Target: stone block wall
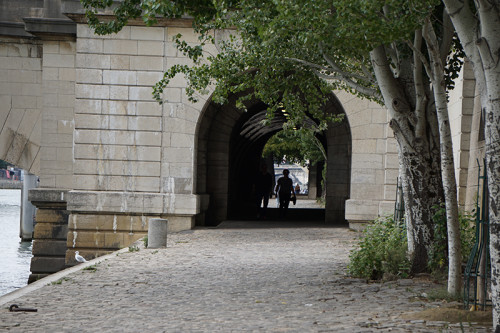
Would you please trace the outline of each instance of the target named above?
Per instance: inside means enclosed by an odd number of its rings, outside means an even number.
[[[147,234],[147,221],[152,217],[161,217],[169,219],[169,231],[189,230],[194,224],[194,216],[199,210],[197,196],[192,194],[194,132],[199,111],[191,105],[183,105],[182,88],[185,82],[179,79],[166,89],[164,94],[165,104],[161,105],[152,98],[152,87],[162,76],[167,67],[180,61],[172,44],[172,36],[178,33],[177,28],[128,26],[115,35],[97,36],[86,24],[78,24],[75,55],[74,159],[73,164],[72,190],[68,195],[68,209],[71,213],[69,226],[67,262],[72,263],[74,251],[79,250],[82,255],[91,258],[128,245]]]
[[[40,166],[40,133],[41,121],[42,93],[41,89],[42,73],[41,65],[42,61],[42,44],[38,41],[17,38],[1,37],[0,42],[0,159],[7,161],[34,174],[39,174]]]
[[[352,141],[351,184],[350,198],[346,202],[346,219],[352,229],[359,229],[358,223],[365,223],[374,219],[379,216],[393,213],[396,186],[399,169],[397,150],[391,129],[388,126],[388,113],[386,109],[376,103],[360,99],[345,92],[335,92],[346,112],[351,131]]]
[[[471,140],[473,117],[474,113],[475,85],[474,75],[471,67],[469,63],[465,62],[459,77],[455,83],[455,88],[449,93],[451,102],[448,104],[453,146],[453,153],[458,196],[458,203],[461,208],[465,208],[467,200],[467,190],[471,144],[474,144]],[[478,142],[477,138],[473,141]]]
[[[73,178],[73,142],[74,120],[75,92],[75,42],[66,40],[58,41],[44,40],[43,44],[42,85],[43,102],[42,119],[42,133],[40,157],[40,187],[45,188],[71,189]]]

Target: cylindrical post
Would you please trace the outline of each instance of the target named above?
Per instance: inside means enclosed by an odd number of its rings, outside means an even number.
[[[155,218],[149,220],[148,231],[148,244],[147,248],[161,248],[167,246],[167,228],[168,220],[166,219]]]
[[[32,240],[34,225],[35,208],[28,199],[28,194],[29,190],[37,187],[37,176],[29,173],[23,170],[23,182],[21,194],[21,211],[20,232],[20,236],[23,241]]]

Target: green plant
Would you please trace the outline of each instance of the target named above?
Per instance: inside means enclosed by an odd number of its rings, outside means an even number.
[[[408,276],[410,268],[410,263],[407,254],[407,246],[406,233],[402,225],[396,222],[392,216],[378,218],[364,230],[364,236],[360,241],[357,248],[351,251],[350,258],[350,262],[348,266],[348,271],[351,276],[372,279],[381,279],[385,273],[404,278]]]
[[[444,204],[436,208],[436,212],[433,217],[434,227],[434,240],[429,253],[429,268],[433,274],[438,275],[446,273],[448,266],[448,252],[447,231],[446,210]],[[469,256],[473,246],[475,238],[475,212],[459,212],[460,238],[462,254],[462,259],[463,264],[467,262]]]
[[[147,248],[148,246],[148,236],[145,236],[143,239],[144,247]]]
[[[461,302],[463,299],[463,295],[459,293],[460,294],[453,295],[449,294],[447,289],[446,287],[443,287],[439,288],[433,289],[428,292],[427,293],[427,299],[431,301],[440,301],[453,302],[451,301]]]
[[[135,252],[140,250],[138,246],[129,246],[129,252]]]
[[[88,266],[82,269],[85,271],[91,271],[89,272],[93,273],[97,271],[97,266],[95,265],[92,265]]]

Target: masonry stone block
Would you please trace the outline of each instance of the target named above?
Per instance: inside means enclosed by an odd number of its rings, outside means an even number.
[[[379,201],[373,200],[356,200],[350,199],[346,201],[346,220],[351,221],[351,220],[356,221],[369,221],[375,219],[378,215]]]
[[[37,223],[35,226],[36,239],[41,239],[66,240],[67,234],[68,229],[67,224],[63,224],[62,222],[56,224],[52,223],[45,223],[49,221],[39,222],[37,218]],[[37,215],[41,211],[37,210]]]
[[[392,169],[400,168],[399,167],[399,158],[397,154],[387,154],[385,158],[385,168]]]
[[[103,40],[101,39],[85,38],[77,38],[76,49],[77,53],[94,53],[98,54],[103,53]]]
[[[78,99],[78,103],[75,103],[75,113],[78,114],[78,113],[85,114],[101,114],[102,112],[102,101],[100,100],[88,99]]]
[[[356,198],[363,200],[371,199],[374,200],[378,200],[383,198],[383,184],[353,184],[351,187],[351,197]]]
[[[130,68],[130,56],[126,55],[113,55],[110,60],[110,69],[115,70],[129,70]]]
[[[186,178],[186,179],[193,176],[192,164],[190,163],[170,163],[168,168],[170,177],[179,178]]]
[[[111,57],[110,55],[92,54],[82,54],[78,53],[76,56],[76,68],[80,68],[87,69],[85,68],[104,69],[110,69]]]
[[[81,175],[75,174],[73,180],[73,188],[76,190],[96,190],[98,186],[98,181],[99,183],[100,179],[90,175]]]
[[[78,98],[99,99],[109,99],[110,95],[110,87],[105,85],[100,85],[80,84],[76,84],[75,89],[75,93]]]
[[[103,49],[103,54],[115,54],[136,55],[138,52],[138,42],[133,40],[115,40],[104,40]]]
[[[383,168],[383,156],[382,156],[378,154],[353,154],[352,157],[352,164],[358,168],[361,169],[379,169]]]
[[[143,161],[160,161],[161,157],[161,148],[159,147],[137,147],[136,152],[136,159]]]
[[[375,183],[376,179],[376,177],[375,170],[371,169],[356,169],[351,171],[351,183],[356,184],[371,184]]]
[[[184,119],[174,118],[169,118],[165,120],[164,127],[164,131],[172,133],[180,133],[195,134],[196,127],[196,123]]]
[[[35,256],[53,256],[64,255],[67,248],[65,240],[56,240],[38,239],[33,241],[32,250],[32,254]]]
[[[161,144],[161,134],[158,132],[141,132],[137,131],[136,133],[135,131],[135,144],[139,146],[160,146]]]
[[[134,40],[145,41],[163,41],[165,37],[165,28],[163,27],[144,27],[133,26],[131,29],[130,34],[130,38]]]
[[[140,101],[142,102],[137,102],[137,115],[142,116],[162,116],[162,108],[160,104],[156,102],[146,102]]]
[[[153,91],[152,87],[129,87],[129,92],[130,100],[147,101],[152,101],[153,99],[152,93]]]
[[[53,273],[61,270],[65,268],[65,260],[63,256],[63,258],[43,257],[33,257],[31,261],[30,269],[32,273],[32,275],[38,273]]]
[[[33,70],[40,71],[42,68],[42,63],[40,58],[23,58],[21,62],[21,69],[26,70]]]
[[[129,117],[128,122],[128,130],[135,131],[161,131],[162,127],[162,119],[158,117],[144,117],[139,116],[135,117]]]
[[[126,85],[135,85],[137,82],[137,76],[136,72],[127,71],[113,70],[104,70],[103,73],[103,83],[107,84]]]
[[[100,84],[104,83],[103,82],[103,70],[99,69],[76,69],[76,81],[79,83]]]
[[[395,200],[396,197],[397,187],[396,185],[384,185],[384,199],[387,200]]]
[[[166,40],[171,41],[177,34],[181,34],[182,35],[182,39],[188,43],[197,43],[199,42],[198,38],[199,34],[195,33],[193,29],[192,28],[172,27],[168,27],[167,30],[167,35]]]
[[[383,124],[369,124],[365,125],[362,125],[351,129],[351,132],[353,140],[358,140],[374,138],[382,138],[384,137],[385,129],[385,125]]]
[[[136,52],[140,55],[157,56],[163,56],[164,49],[164,45],[163,41],[138,41],[138,52]]]
[[[129,91],[127,86],[110,86],[110,99],[121,100],[127,100]]]
[[[101,143],[100,138],[101,131],[100,130],[96,130],[80,129],[76,128],[74,132],[75,143],[97,144]]]
[[[124,115],[135,115],[137,111],[137,106],[136,102],[124,101],[103,101],[102,106],[102,112],[103,114]]]
[[[106,124],[109,129],[116,130],[127,130],[128,126],[128,116],[107,116],[108,122],[107,120]]]
[[[163,148],[163,161],[166,162],[186,163],[191,162],[193,155],[193,153],[191,149],[187,148]]]
[[[164,62],[163,57],[155,56],[130,56],[130,70],[142,71],[146,70],[153,71],[163,71],[164,66],[163,63]]]
[[[163,74],[160,72],[150,72],[138,71],[140,72],[135,72],[137,75],[137,85],[148,86],[152,86],[156,84],[161,78],[162,80]],[[169,86],[171,86],[170,83]]]
[[[43,66],[46,67],[59,67],[57,68],[63,67],[74,68],[75,64],[75,56],[71,54],[51,54],[45,53],[43,56]]]

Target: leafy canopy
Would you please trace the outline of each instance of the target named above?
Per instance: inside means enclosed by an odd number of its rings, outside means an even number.
[[[245,108],[245,102],[251,99],[258,99],[269,105],[268,117],[272,118],[279,108],[284,107],[289,113],[290,127],[304,124],[304,117],[310,116],[318,121],[318,128],[323,128],[330,122],[338,120],[334,115],[324,113],[323,103],[332,90],[343,89],[359,96],[382,102],[369,58],[369,51],[379,45],[410,38],[439,0],[272,0],[268,1],[246,0],[211,1],[201,0],[183,0],[174,2],[158,0],[125,0],[116,5],[114,11],[115,19],[107,21],[98,15],[99,10],[112,6],[112,0],[81,0],[86,9],[89,23],[99,34],[117,32],[131,19],[142,18],[147,25],[154,25],[159,18],[180,18],[186,15],[192,17],[194,29],[199,33],[199,43],[194,45],[184,42],[181,35],[176,36],[177,47],[193,61],[193,65],[174,65],[166,71],[164,77],[155,87],[154,97],[162,103],[162,92],[172,78],[179,73],[184,74],[188,81],[187,93],[194,101],[197,93],[206,91],[210,86],[215,86],[213,101],[225,103],[231,95],[238,95],[238,107]],[[218,51],[209,53],[214,44]],[[225,30],[226,34],[214,33]]]

